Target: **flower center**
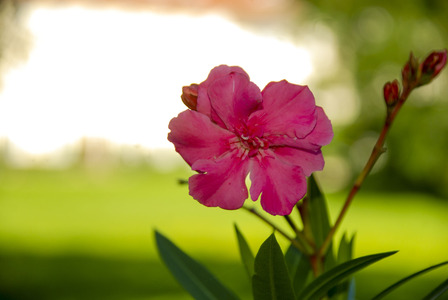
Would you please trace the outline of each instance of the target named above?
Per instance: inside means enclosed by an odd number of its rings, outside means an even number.
[[[257,135],[248,128],[244,128],[243,130],[237,132],[237,147],[243,150],[245,155],[252,157],[256,156],[260,151],[265,150],[269,147],[269,141],[265,137]]]

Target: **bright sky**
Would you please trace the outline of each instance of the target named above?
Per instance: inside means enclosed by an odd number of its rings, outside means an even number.
[[[180,100],[181,86],[202,82],[212,67],[220,64],[239,65],[248,72],[252,80],[262,88],[270,81],[285,79],[303,85],[312,71],[310,56],[306,50],[287,41],[255,34],[241,28],[227,19],[217,15],[192,16],[180,14],[165,15],[148,12],[127,12],[116,10],[90,10],[78,7],[60,8],[37,8],[30,13],[29,27],[34,39],[28,61],[4,75],[4,88],[0,94],[0,137],[6,137],[16,146],[30,153],[40,154],[53,151],[84,136],[104,137],[118,143],[137,144],[150,148],[172,148],[166,139],[168,121],[185,108]]]

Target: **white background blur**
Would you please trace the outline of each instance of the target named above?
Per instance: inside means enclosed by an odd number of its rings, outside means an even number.
[[[358,108],[354,89],[340,84],[320,91],[313,90],[314,79],[335,76],[334,71],[340,68],[335,42],[331,29],[316,22],[298,30],[286,30],[287,26],[269,26],[270,15],[254,20],[240,20],[219,10],[204,10],[198,13],[179,10],[123,9],[112,7],[90,7],[78,5],[38,5],[31,2],[22,13],[22,19],[29,34],[29,50],[26,59],[3,72],[0,96],[0,141],[7,164],[13,167],[67,167],[75,161],[81,145],[100,140],[100,146],[121,151],[123,147],[134,151],[159,153],[171,157],[162,161],[164,166],[180,160],[178,156],[170,156],[174,149],[166,139],[169,120],[185,109],[180,99],[182,86],[203,82],[213,67],[221,64],[238,65],[247,71],[253,81],[262,89],[268,82],[285,79],[296,84],[309,85],[316,95],[318,105],[324,106],[334,125],[346,124],[356,119]],[[341,169],[341,161],[328,157],[329,164],[335,163],[337,168]],[[343,79],[350,85],[350,78]]]

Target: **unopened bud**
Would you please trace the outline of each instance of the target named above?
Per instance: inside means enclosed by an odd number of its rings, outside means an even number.
[[[182,93],[181,98],[183,102],[188,108],[192,110],[196,110],[197,105],[198,91],[198,84],[192,84],[189,86],[184,86],[182,89]]]
[[[399,81],[395,80],[392,82],[387,82],[384,86],[383,90],[384,94],[384,98],[387,106],[390,107],[394,106],[398,101],[399,99],[399,87],[398,82]]]
[[[443,51],[435,51],[430,54],[424,61],[420,66],[421,76],[419,80],[419,85],[423,85],[428,83],[435,77],[436,77],[445,66],[447,61],[447,51],[446,49]]]
[[[402,71],[402,77],[403,89],[407,89],[409,85],[410,86],[414,86],[417,84],[418,76],[418,71],[419,67],[417,59],[414,56],[412,52],[411,51],[410,56],[410,57],[408,61],[405,65]]]

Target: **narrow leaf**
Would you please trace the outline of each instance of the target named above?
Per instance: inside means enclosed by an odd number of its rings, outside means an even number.
[[[349,279],[340,283],[334,287],[329,290],[328,294],[331,300],[350,299],[350,290],[352,294],[351,299],[354,299],[354,278]],[[334,264],[341,264],[347,261],[352,260],[353,256],[353,251],[354,235],[349,241],[345,232],[341,239],[338,250],[337,255],[337,260]]]
[[[215,299],[239,299],[236,295],[215,278],[205,267],[190,257],[164,236],[155,230],[156,243],[160,255],[165,264],[180,284],[196,299],[202,299],[206,300]]]
[[[328,270],[338,265],[337,258],[336,260],[335,254],[333,250],[333,242],[330,242],[328,249],[325,255],[324,262],[324,270]]]
[[[249,277],[249,279],[251,279],[254,273],[254,261],[255,259],[253,254],[246,240],[240,231],[236,224],[235,225],[235,230],[237,237],[239,248],[241,259]]]
[[[285,260],[288,268],[294,291],[297,295],[301,291],[307,282],[310,276],[311,272],[311,266],[308,257],[304,255],[295,247],[291,245],[286,252],[285,256]]]
[[[291,285],[291,280],[287,269],[282,251],[273,233],[261,246],[255,258],[254,268],[255,272],[252,282],[254,300],[289,299],[295,299],[294,292]]]
[[[303,256],[302,252],[300,251],[295,247],[291,244],[288,248],[285,254],[285,262],[287,266],[290,276],[290,278],[294,278],[295,275],[297,271],[297,267],[298,267],[301,260],[302,260]]]
[[[312,272],[310,263],[308,257],[304,256],[300,261],[295,275],[293,278],[293,287],[296,294],[300,293],[308,282],[311,280],[312,276]]]
[[[418,276],[437,268],[442,266],[448,264],[448,261],[447,261],[432,266],[417,272],[400,280],[383,291],[373,298],[371,299],[373,300],[377,300],[381,299],[390,293],[394,290],[402,285],[408,281]]]
[[[437,299],[445,293],[448,289],[448,279],[447,279],[438,286],[426,296],[423,300],[435,300]]]
[[[332,300],[342,300],[355,299],[355,281],[353,277],[349,279],[344,281],[343,281],[332,288],[327,292],[327,296]]]
[[[338,251],[337,260],[339,264],[350,260],[353,258],[353,251],[354,235],[349,241],[347,237],[346,238],[346,233],[344,233],[343,237],[342,237],[340,242]]]
[[[392,252],[388,252],[370,255],[351,260],[347,262],[341,264],[326,272],[317,278],[307,286],[304,289],[297,299],[318,299],[323,295],[330,289],[338,284],[338,283],[347,278],[352,274],[360,270],[377,261],[396,253],[396,251]]]
[[[311,224],[311,228],[316,245],[318,248],[322,245],[325,238],[330,230],[330,223],[328,211],[326,202],[324,196],[319,187],[313,175],[310,175],[308,182],[308,187],[309,209],[309,217]]]

